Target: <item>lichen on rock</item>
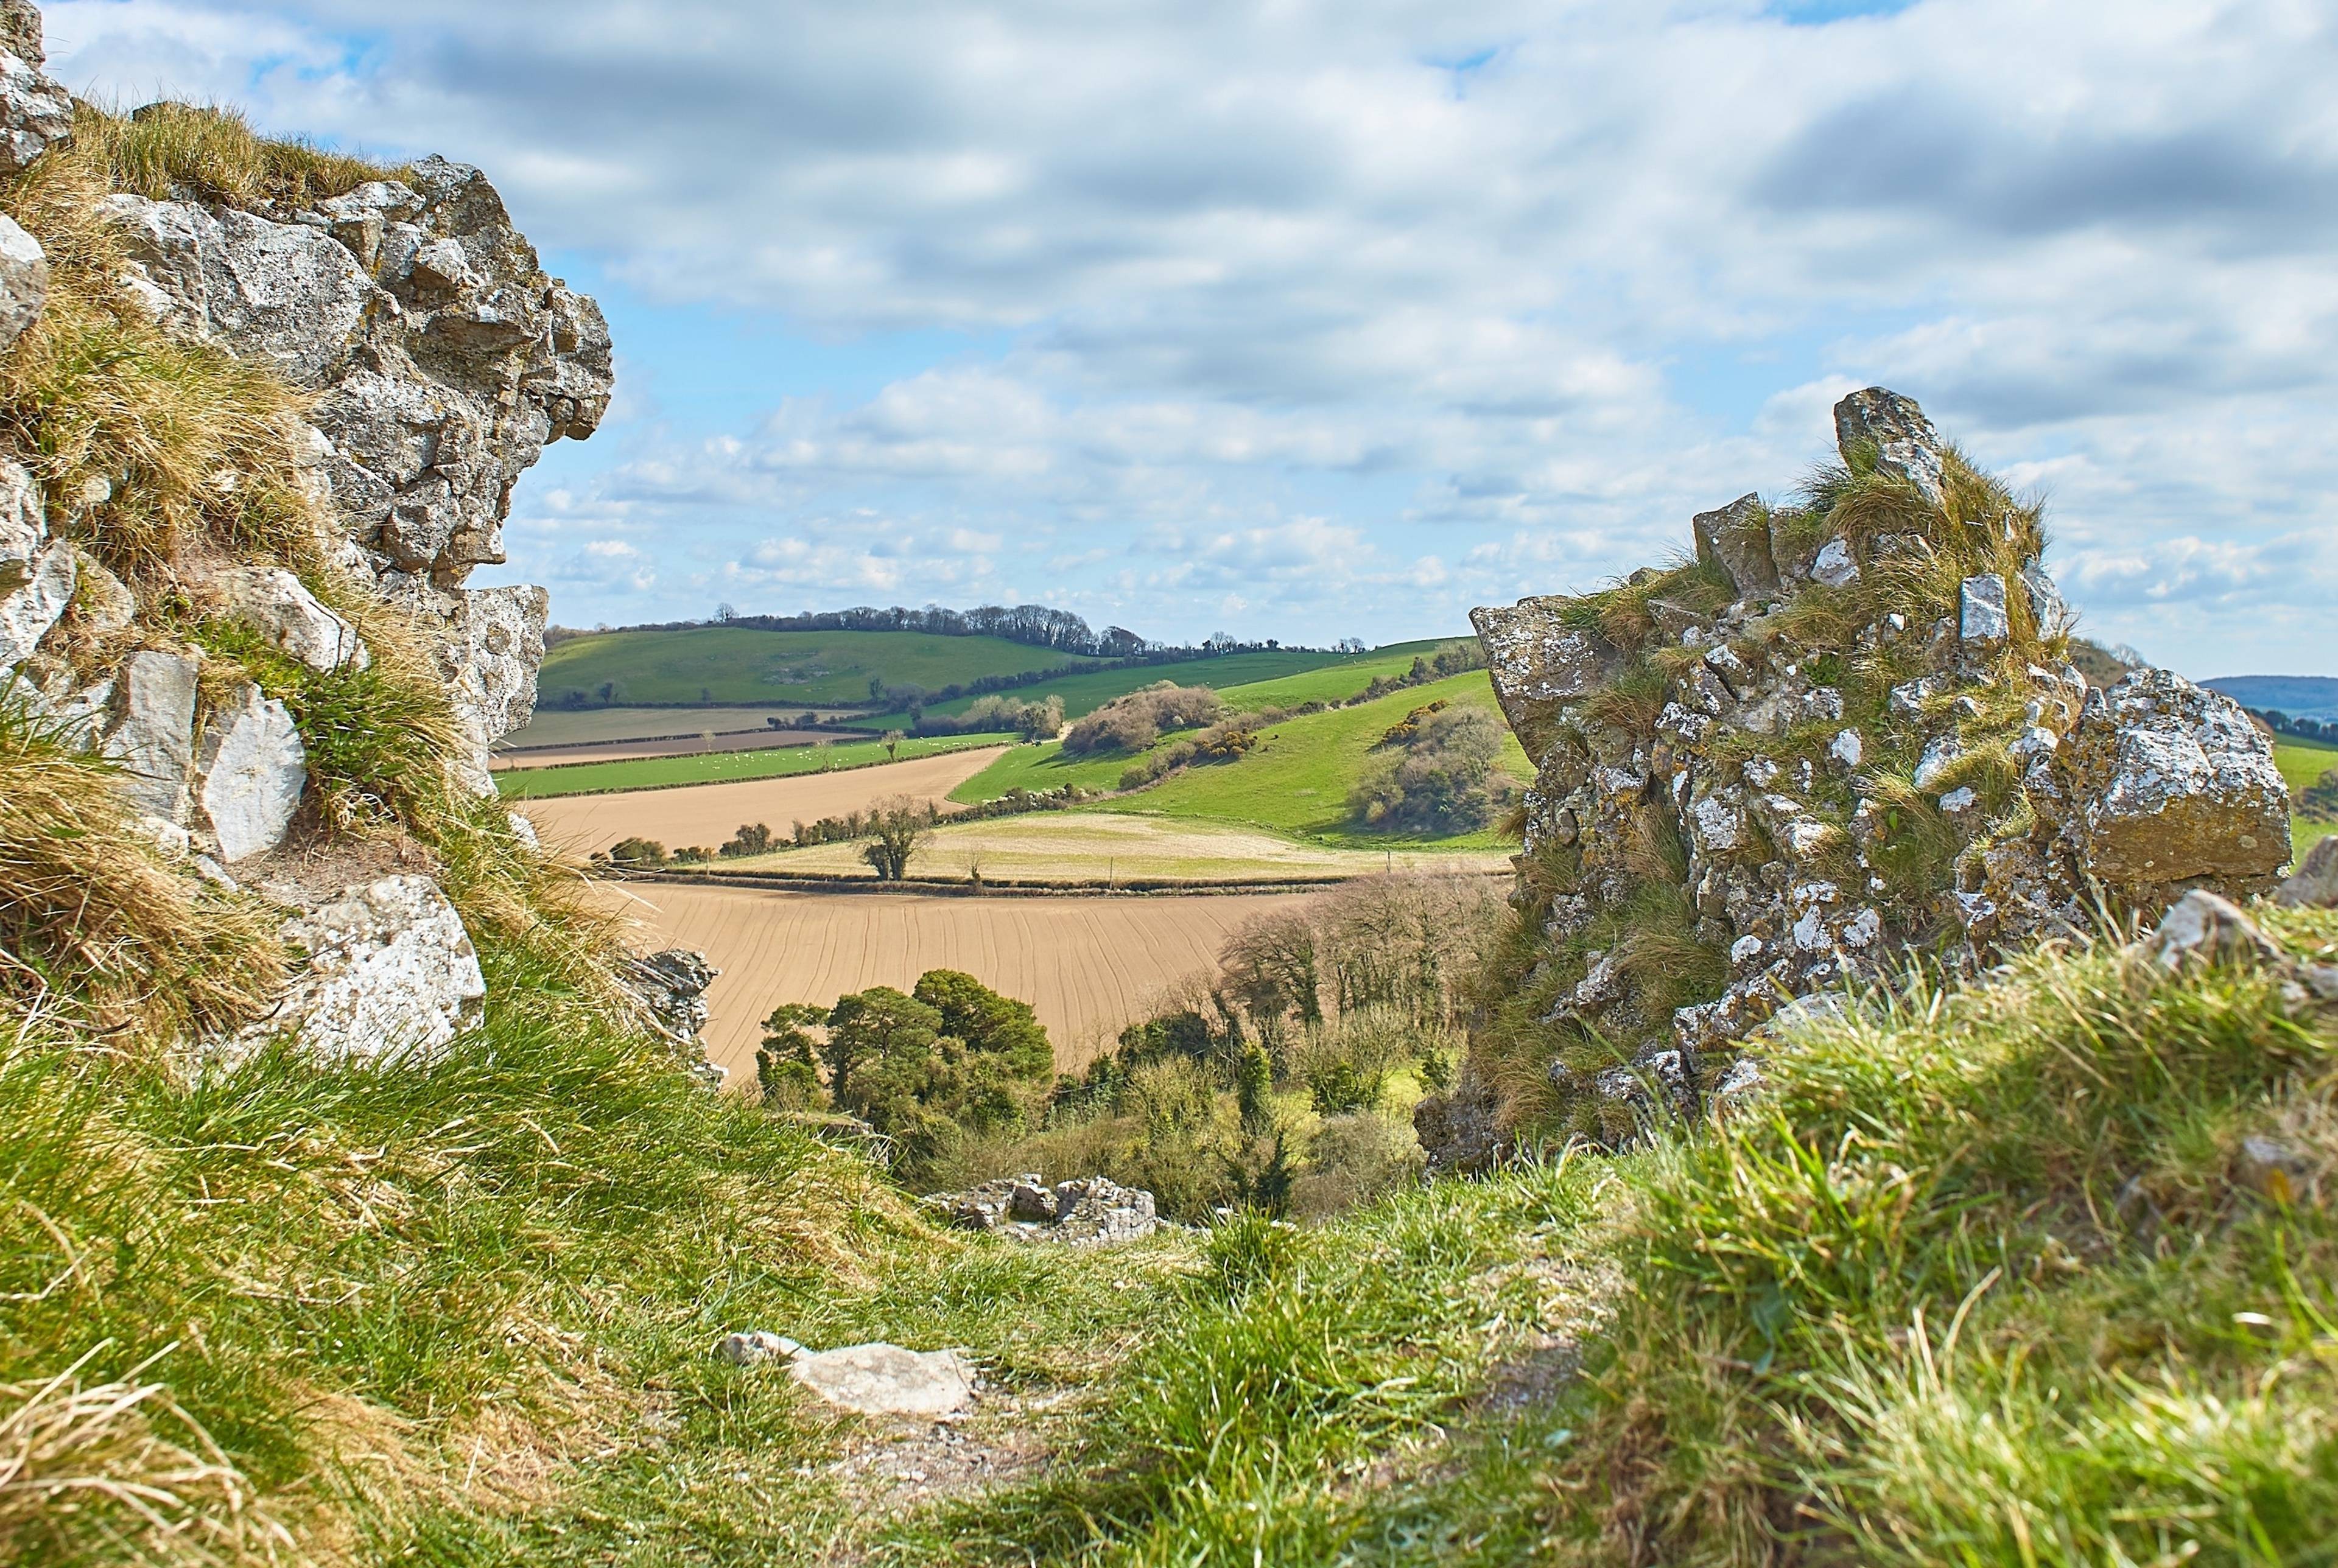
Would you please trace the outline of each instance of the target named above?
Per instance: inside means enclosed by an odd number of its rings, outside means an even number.
[[[1812,477],[1791,506],[1750,495],[1694,518],[1692,564],[1638,573],[1602,593],[1536,598],[1473,612],[1502,708],[1537,767],[1518,864],[1518,929],[1489,991],[1469,1095],[1425,1102],[1416,1124],[1439,1163],[1482,1165],[1529,1119],[1609,1139],[1627,1135],[1660,1103],[1693,1110],[1735,1067],[1749,1035],[1787,1004],[1922,962],[1969,969],[2019,939],[2091,929],[2100,906],[2148,918],[2196,887],[2236,897],[2269,888],[2290,856],[2285,802],[2267,743],[2230,701],[2163,671],[2141,670],[2100,691],[2072,664],[2071,613],[2045,572],[2039,510],[1972,466],[1910,398],[1868,387],[1835,408],[1840,462]]]

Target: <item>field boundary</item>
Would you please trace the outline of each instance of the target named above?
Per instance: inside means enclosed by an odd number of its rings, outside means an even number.
[[[1170,897],[1313,892],[1339,887],[1375,873],[1280,877],[1269,880],[1143,878],[1054,882],[986,877],[977,884],[962,878],[911,878],[884,882],[872,877],[820,875],[816,873],[712,872],[658,870],[603,874],[602,880],[629,883],[663,883],[704,887],[743,887],[769,890],[855,894],[913,894],[964,897]],[[1459,870],[1440,874],[1508,877],[1514,874],[1508,869]]]

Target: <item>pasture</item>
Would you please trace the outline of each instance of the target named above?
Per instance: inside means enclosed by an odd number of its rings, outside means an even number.
[[[505,749],[575,745],[768,728],[772,718],[792,722],[807,711],[816,711],[823,719],[838,716],[840,710],[833,706],[793,705],[778,706],[695,705],[685,707],[615,707],[568,710],[540,705],[528,724],[502,738],[497,746]]]
[[[999,748],[977,746],[879,767],[674,789],[532,799],[519,805],[548,846],[582,858],[630,836],[652,838],[673,849],[687,846],[719,847],[742,824],[761,822],[784,836],[795,821],[810,822],[865,808],[876,801],[901,795],[946,808],[949,790],[1000,754]]]
[[[852,769],[888,764],[889,756],[879,740],[769,747],[742,751],[693,751],[685,755],[538,767],[499,773],[496,786],[506,800],[532,799],[589,793],[650,790]],[[971,749],[994,750],[1000,744],[997,736],[911,738],[898,744],[899,762]]]
[[[1212,969],[1226,936],[1252,916],[1296,907],[1305,894],[973,897],[907,894],[811,894],[691,884],[603,884],[608,897],[624,899],[633,946],[644,951],[676,946],[702,950],[722,973],[709,993],[708,1054],[729,1071],[733,1088],[753,1083],[761,1021],[781,1002],[830,1004],[846,993],[882,984],[906,990],[928,969],[958,968],[1007,995],[1030,1002],[1054,1041],[1058,1070],[1077,1071],[1127,1024],[1149,1015],[1154,1000],[1188,975]]]
[[[936,690],[988,676],[1018,674],[1095,663],[1095,660],[993,638],[901,632],[769,632],[739,627],[712,626],[673,631],[634,631],[595,633],[562,640],[548,652],[539,680],[542,702],[556,709],[572,694],[609,703],[788,704],[867,703],[872,681]]]

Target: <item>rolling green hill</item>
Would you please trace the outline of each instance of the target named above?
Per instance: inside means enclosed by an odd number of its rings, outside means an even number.
[[[548,710],[566,706],[573,692],[587,704],[722,704],[781,705],[869,701],[870,680],[937,690],[982,678],[1091,664],[1097,661],[998,639],[898,632],[767,632],[734,626],[597,633],[564,641],[549,651],[539,680],[540,703]]]
[[[1373,846],[1409,841],[1355,830],[1346,825],[1347,796],[1362,774],[1374,743],[1410,709],[1442,699],[1495,710],[1490,685],[1484,672],[1471,672],[1345,709],[1296,717],[1272,726],[1259,749],[1235,763],[1194,768],[1151,789],[1090,808],[1245,823],[1335,846]],[[1053,789],[1071,784],[1092,789],[1112,789],[1138,754],[1117,752],[1100,757],[1066,758],[1057,743],[1016,748],[954,792],[953,799],[968,804],[996,799],[1016,789]],[[1454,848],[1496,848],[1504,841],[1491,832],[1436,841]],[[1523,782],[1533,773],[1515,739],[1506,741],[1504,756],[1510,771]]]
[[[1171,663],[1094,671],[1017,690],[1014,697],[1040,701],[1051,694],[1063,698],[1066,718],[1078,719],[1115,699],[1164,680],[1185,685],[1207,685],[1235,701],[1232,693],[1242,691],[1241,707],[1293,706],[1310,700],[1332,701],[1355,696],[1377,675],[1403,673],[1416,654],[1432,652],[1445,640],[1432,639],[1351,654],[1296,651],[1269,651],[1227,654]],[[861,728],[882,728],[908,723],[907,712],[892,712],[855,721]],[[964,711],[977,699],[970,697],[928,706],[930,714],[953,714]]]

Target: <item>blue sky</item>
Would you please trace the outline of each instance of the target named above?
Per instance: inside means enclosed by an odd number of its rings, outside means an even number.
[[[2198,676],[2262,671],[2338,674],[2329,608],[2338,592],[2338,24],[2323,1],[1381,0],[759,3],[738,0],[64,0],[47,8],[54,68],[77,89],[132,104],[162,95],[241,103],[266,129],[403,157],[437,151],[486,167],[553,269],[603,299],[620,346],[619,405],[594,441],[555,446],[516,498],[508,564],[476,580],[545,582],[568,624],[869,603],[1045,601],[1158,637],[1398,638],[1459,631],[1471,604],[1587,586],[1683,547],[1690,514],[1754,489],[1780,496],[1826,451],[1832,398],[1874,381],[1916,396],[1973,454],[2051,497],[2056,571],[2093,631]]]

